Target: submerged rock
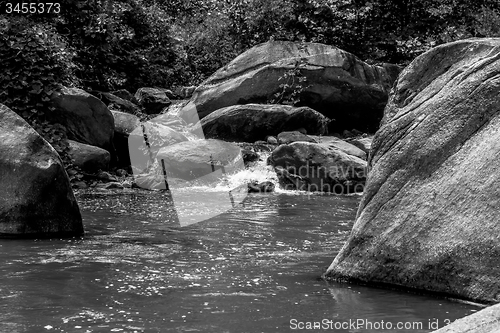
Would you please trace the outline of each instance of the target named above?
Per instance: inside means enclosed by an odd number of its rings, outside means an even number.
[[[454,297],[487,303],[500,302],[500,209],[500,143],[500,39],[472,39],[447,44],[434,48],[415,59],[401,74],[387,106],[382,124],[373,141],[369,163],[370,175],[350,237],[327,271],[327,278],[413,289],[443,294]]]
[[[294,107],[286,105],[264,104],[249,104],[245,105],[238,105],[220,109],[203,118],[200,123],[206,138],[214,138],[232,141],[254,142],[258,140],[263,140],[270,135],[275,136],[284,131],[292,131],[302,127],[307,129],[308,133],[315,134],[326,134],[329,119],[312,109],[307,107]]]
[[[275,167],[282,187],[289,190],[304,190],[312,192],[318,191],[347,194],[363,191],[364,184],[366,177],[366,162],[358,157],[347,154],[329,143],[324,143],[294,142],[294,143],[280,146],[274,150],[269,158],[268,163]]]
[[[257,183],[259,182],[253,182],[248,184],[248,192],[251,193],[265,193],[274,192],[275,187],[274,183],[273,183],[269,181],[264,181],[266,182]]]
[[[237,104],[260,103],[268,103],[283,93],[283,84],[293,84],[283,79],[292,72],[299,71],[301,77],[305,79],[301,88],[294,87],[291,89],[300,89],[300,105],[311,107],[336,122],[331,123],[332,129],[357,128],[361,130],[374,132],[378,127],[391,88],[401,69],[399,66],[387,64],[379,65],[369,65],[351,54],[333,46],[316,43],[301,43],[281,41],[270,41],[251,48],[220,69],[200,85],[195,91],[190,101],[183,109],[183,117],[190,122],[197,121],[196,113],[200,119],[219,109]]]
[[[45,140],[20,117],[5,106],[0,104],[0,189],[0,237],[70,237],[83,235],[84,231],[79,208],[72,191],[68,177],[58,154]]]

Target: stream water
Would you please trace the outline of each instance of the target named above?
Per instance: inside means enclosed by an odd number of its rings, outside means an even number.
[[[454,320],[477,311],[477,307],[432,297],[353,285],[327,283],[319,278],[344,243],[352,226],[360,197],[282,193],[250,195],[237,207],[221,215],[183,228],[167,218],[171,200],[167,193],[139,190],[100,193],[77,192],[87,234],[83,239],[63,240],[1,240],[0,248],[0,332],[212,332],[216,333],[263,332],[429,332]]]

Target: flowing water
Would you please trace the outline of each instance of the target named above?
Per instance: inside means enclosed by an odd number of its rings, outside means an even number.
[[[197,224],[181,227],[172,217],[172,198],[165,192],[153,192],[142,190],[122,190],[115,192],[97,193],[77,192],[87,234],[83,239],[63,240],[1,240],[0,248],[0,332],[212,332],[216,333],[263,332],[428,332],[480,309],[473,306],[433,297],[353,285],[328,283],[319,278],[349,235],[360,196],[338,196],[283,192],[251,195],[230,211]]]

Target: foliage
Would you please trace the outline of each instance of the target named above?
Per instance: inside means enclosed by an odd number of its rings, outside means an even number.
[[[20,115],[57,150],[66,166],[70,165],[71,161],[68,155],[68,144],[64,127],[58,124],[48,123],[45,119],[45,115],[53,110],[50,104],[50,98],[53,92],[59,89],[61,84],[70,85],[76,81],[72,74],[73,65],[71,61],[72,55],[50,25],[39,23],[32,25],[24,17],[6,19],[0,15],[0,58],[4,69],[0,74],[0,103],[4,104]]]
[[[302,69],[307,63],[306,59],[302,58],[296,62],[293,68],[285,72],[278,80],[283,82],[278,86],[281,90],[274,94],[274,97],[269,100],[270,103],[275,104],[282,104],[296,106],[301,102],[301,95],[304,90],[308,88],[307,81],[307,77],[303,76]]]
[[[400,0],[175,0],[60,0],[62,12],[57,15],[0,16],[0,58],[4,69],[0,74],[0,101],[22,116],[56,148],[67,164],[67,143],[63,128],[45,121],[44,113],[50,112],[50,94],[62,85],[77,85],[87,90],[109,90],[126,89],[133,92],[140,87],[159,87],[170,88],[181,85],[197,85],[242,52],[257,44],[271,40],[284,40],[302,42],[318,42],[337,46],[369,62],[390,62],[404,65],[421,53],[436,45],[468,37],[500,37],[500,2],[496,0],[424,0],[420,1]],[[295,67],[286,72],[280,80],[281,91],[270,101],[277,103],[298,104],[303,90],[307,88],[307,82],[301,71],[302,62],[298,62]]]

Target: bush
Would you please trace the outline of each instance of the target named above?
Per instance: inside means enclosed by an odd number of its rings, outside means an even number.
[[[24,119],[55,148],[62,158],[66,166],[70,165],[71,161],[67,155],[68,145],[64,127],[58,124],[50,124],[45,119],[45,114],[51,111],[50,98],[53,92],[59,89],[61,84],[70,85],[78,82],[72,72],[74,66],[72,62],[72,54],[61,39],[50,25],[42,23],[33,24],[33,22],[23,17],[7,18],[0,15],[0,61],[4,69],[0,74],[0,103],[5,104]]]

